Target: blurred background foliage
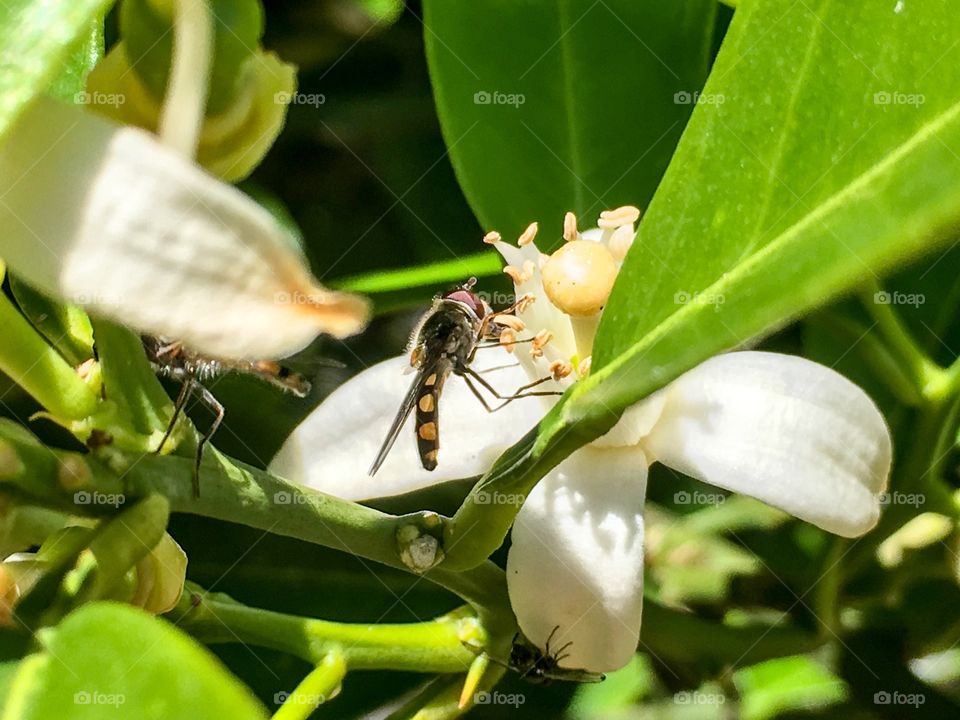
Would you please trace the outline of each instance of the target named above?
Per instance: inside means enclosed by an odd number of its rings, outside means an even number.
[[[523,706],[478,706],[470,717],[603,719],[630,718],[794,718],[949,717],[960,701],[960,591],[957,584],[956,530],[924,546],[899,548],[908,561],[882,567],[870,542],[857,547],[746,498],[731,498],[657,465],[650,483],[652,503],[648,508],[648,583],[642,647],[634,662],[599,685],[534,687],[510,675],[497,689],[524,695]],[[348,284],[358,274],[452,261],[485,252],[482,229],[459,187],[442,137],[427,70],[421,5],[390,0],[314,0],[267,4],[265,46],[299,67],[299,93],[323,102],[291,105],[284,132],[243,189],[295,224],[315,274],[328,285]],[[238,526],[192,516],[174,516],[170,530],[190,556],[188,579],[253,606],[334,620],[404,622],[430,617],[458,605],[457,599],[428,582],[330,550]],[[263,468],[295,423],[347,377],[402,350],[413,323],[438,287],[426,282],[376,295],[378,315],[367,333],[343,343],[320,339],[290,363],[316,381],[308,402],[280,394],[250,378],[228,374],[210,385],[228,411],[215,441],[221,451]],[[909,411],[864,365],[857,342],[873,323],[853,300],[833,305],[766,341],[764,347],[801,354],[831,365],[861,384],[887,413],[899,447],[912,432]],[[925,259],[891,280],[888,289],[927,294],[927,304],[904,309],[903,318],[920,344],[942,363],[954,360],[960,349],[958,252]],[[426,680],[420,675],[385,672],[350,674],[338,699],[314,713],[317,718],[388,717],[388,708]],[[309,669],[301,660],[258,648],[222,644],[213,650],[272,709],[276,692],[292,690]],[[379,504],[393,512],[428,508],[451,513],[470,487],[457,483]],[[25,423],[37,407],[6,377],[0,379],[1,413]],[[871,631],[839,638],[817,623],[816,614],[831,615],[840,608]],[[927,701],[921,708],[876,705],[873,693],[894,689],[926,693]],[[71,448],[73,440],[41,419],[29,424],[46,443]],[[732,11],[720,7],[712,48],[715,53]],[[509,292],[509,284],[495,273],[483,280],[486,290]],[[212,418],[197,405],[189,412],[201,428]],[[844,578],[836,577],[836,562],[843,556]],[[956,468],[955,445],[944,466]],[[494,268],[488,257],[473,266]]]

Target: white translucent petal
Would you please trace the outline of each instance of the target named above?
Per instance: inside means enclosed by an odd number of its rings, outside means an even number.
[[[341,336],[361,330],[367,310],[364,300],[318,287],[303,259],[270,215],[244,194],[218,180],[159,143],[153,135],[135,128],[119,126],[70,106],[43,99],[24,116],[0,149],[0,223],[4,228],[0,254],[26,280],[52,294],[59,295],[143,332],[180,339],[194,350],[216,356],[243,359],[283,357],[305,346],[321,331]]]
[[[539,482],[524,504],[515,521],[507,565],[507,579],[511,602],[524,635],[542,650],[550,634],[552,651],[570,642],[561,666],[605,673],[620,668],[631,659],[639,640],[643,584],[643,512],[648,462],[638,448],[598,449],[588,447],[579,449]]]
[[[736,352],[712,358],[677,379],[665,389],[666,403],[660,418],[643,444],[651,458],[712,484],[757,498],[836,534],[855,537],[871,529],[879,517],[879,495],[885,487],[891,463],[891,437],[881,413],[861,389],[833,370],[803,358],[764,352]]]
[[[330,494],[353,500],[400,494],[446,481],[484,473],[504,449],[516,442],[542,418],[544,408],[534,399],[518,399],[496,413],[488,413],[459,377],[450,376],[443,389],[439,405],[439,443],[438,466],[433,472],[422,469],[417,452],[412,415],[407,421],[387,459],[374,477],[367,476],[369,467],[376,456],[414,376],[403,371],[410,365],[407,356],[387,360],[367,369],[336,390],[295,429],[270,465],[271,472]],[[528,381],[526,374],[505,351],[497,348],[479,351],[473,365],[476,370],[512,365],[484,373],[484,378],[504,396]]]

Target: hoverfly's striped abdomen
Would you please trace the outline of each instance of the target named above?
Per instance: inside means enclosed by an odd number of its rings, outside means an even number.
[[[437,465],[437,458],[439,446],[438,404],[442,387],[447,373],[434,371],[426,374],[416,400],[415,413],[415,421],[417,445],[422,466],[428,470],[433,470]]]

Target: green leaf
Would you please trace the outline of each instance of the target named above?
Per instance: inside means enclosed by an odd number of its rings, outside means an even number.
[[[66,58],[79,44],[88,40],[91,26],[113,5],[112,0],[73,0],[67,3],[51,3],[40,0],[8,0],[0,6],[0,45],[3,49],[3,71],[0,75],[0,138],[4,135],[33,98],[40,94],[63,69]]]
[[[498,255],[491,250],[451,260],[437,262],[415,267],[375,272],[353,277],[336,280],[332,284],[339,289],[362,293],[383,293],[419,287],[437,287],[447,283],[462,282],[472,276],[493,276],[501,274],[501,263]]]
[[[140,720],[145,718],[184,719],[200,717],[265,718],[267,713],[247,689],[235,678],[204,648],[170,624],[132,607],[111,603],[94,603],[69,615],[59,626],[41,632],[42,652],[20,663],[19,670],[10,685],[2,720],[46,720],[50,718]]]
[[[73,51],[64,64],[61,73],[54,81],[48,89],[50,95],[65,102],[80,104],[87,99],[82,94],[85,90],[87,76],[104,54],[104,26],[102,17],[98,17],[87,32],[80,45]]]
[[[846,699],[847,693],[844,683],[821,665],[805,656],[794,656],[772,660],[737,671],[732,677],[742,699],[741,712],[744,720],[765,720],[779,716],[791,710],[809,711],[815,708],[823,708]]]
[[[71,365],[78,365],[93,355],[93,330],[89,319],[82,309],[76,306],[56,301],[39,292],[13,274],[9,274],[9,280],[11,289],[19,307],[30,322],[60,353]]]
[[[706,77],[716,11],[715,0],[693,0],[665,3],[654,0],[609,0],[597,3],[544,0],[495,0],[479,3],[452,3],[447,0],[424,1],[426,49],[434,92],[444,136],[461,186],[483,226],[500,229],[506,237],[516,237],[532,220],[539,220],[544,237],[559,239],[564,211],[572,210],[591,223],[603,209],[629,204],[645,207],[659,182],[693,106],[692,99]]]
[[[724,102],[697,108],[628,257],[603,318],[594,351],[594,374],[581,389],[580,412],[622,409],[709,356],[767,333],[863,281],[947,240],[960,221],[960,76],[946,71],[960,62],[960,48],[952,32],[954,7],[946,0],[921,4],[861,6],[829,0],[809,4],[774,0],[747,4],[737,12],[704,93]]]

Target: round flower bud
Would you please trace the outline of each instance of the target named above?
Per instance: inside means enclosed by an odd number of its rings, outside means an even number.
[[[571,316],[587,316],[596,314],[606,303],[618,272],[616,263],[608,248],[602,243],[584,240],[576,240],[567,243],[553,254],[542,268],[543,285],[548,298],[557,308]]]

